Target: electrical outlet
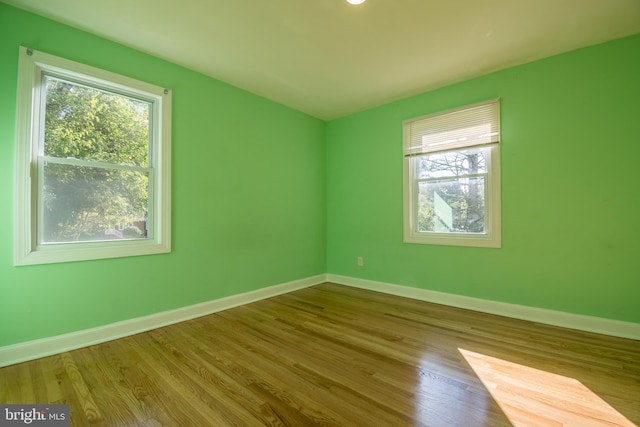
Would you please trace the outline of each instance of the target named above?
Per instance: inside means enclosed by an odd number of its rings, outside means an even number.
[[[358,256],[357,260],[357,264],[360,268],[361,267],[364,265],[364,260],[362,256]]]

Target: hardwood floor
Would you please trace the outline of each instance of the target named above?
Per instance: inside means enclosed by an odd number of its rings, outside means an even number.
[[[114,341],[0,369],[0,403],[70,403],[71,425],[260,426],[509,426],[631,426],[640,423],[640,342],[569,330],[396,297],[327,283],[189,321]]]

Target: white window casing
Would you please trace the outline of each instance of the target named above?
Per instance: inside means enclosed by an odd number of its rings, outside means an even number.
[[[17,102],[14,198],[14,265],[28,265],[167,253],[171,251],[171,91],[151,84],[27,48],[21,47],[20,52],[17,97]],[[149,148],[148,163],[144,168],[114,164],[96,164],[100,167],[144,173],[148,176],[149,204],[148,208],[149,224],[148,237],[143,239],[45,243],[42,239],[41,207],[43,166],[47,161],[66,166],[86,166],[81,160],[70,158],[47,158],[42,151],[42,141],[44,137],[45,91],[43,82],[45,75],[66,80],[75,84],[110,92],[150,104],[149,129]]]
[[[488,247],[501,248],[500,144],[500,106],[499,99],[480,103],[404,121],[403,126],[403,157],[404,186],[403,237],[405,243],[416,243],[440,245]],[[465,153],[482,151],[484,172],[471,175],[448,175],[443,178],[431,178],[431,181],[451,181],[455,178],[467,179],[480,179],[482,183],[484,208],[483,227],[482,232],[471,232],[448,230],[445,225],[439,230],[421,230],[419,226],[419,188],[421,184],[428,184],[429,179],[424,179],[425,173],[419,170],[421,164],[436,156],[445,156],[449,154]],[[433,192],[435,210],[444,203],[438,192]],[[452,221],[445,218],[442,222],[446,223]]]

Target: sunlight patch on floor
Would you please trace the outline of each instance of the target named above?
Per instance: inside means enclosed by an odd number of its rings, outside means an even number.
[[[458,348],[461,353],[512,424],[516,426],[578,426],[582,427],[595,426],[636,426],[578,380],[485,355]]]

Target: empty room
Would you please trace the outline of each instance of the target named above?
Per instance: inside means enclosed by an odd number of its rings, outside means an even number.
[[[0,425],[158,426],[640,426],[640,3],[636,0],[492,1],[346,0],[209,0],[161,1],[0,0]]]

